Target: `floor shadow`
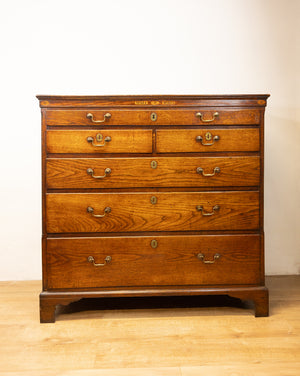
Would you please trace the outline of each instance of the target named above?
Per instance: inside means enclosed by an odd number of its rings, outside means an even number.
[[[105,298],[84,298],[76,302],[74,302],[66,306],[59,306],[57,310],[57,314],[75,313],[91,311],[122,310],[122,311],[139,310],[144,314],[149,310],[158,309],[182,309],[201,308],[224,307],[232,307],[246,309],[253,308],[253,305],[251,301],[241,301],[240,299],[231,297],[227,295],[215,295],[211,296],[180,296],[158,297],[147,297]],[[126,317],[126,313],[124,311],[124,317]]]

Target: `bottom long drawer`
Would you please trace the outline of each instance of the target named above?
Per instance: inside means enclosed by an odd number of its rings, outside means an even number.
[[[124,237],[89,238],[51,238],[47,240],[46,262],[48,271],[44,275],[44,285],[49,289],[118,287],[119,286],[205,285],[234,284],[260,284],[260,235],[191,235],[190,236]]]

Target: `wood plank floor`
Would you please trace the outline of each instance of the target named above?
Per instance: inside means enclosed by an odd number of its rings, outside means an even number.
[[[300,376],[300,276],[285,276],[283,277],[268,277],[266,283],[270,291],[270,318],[254,318],[252,309],[246,309],[234,300],[225,302],[231,307],[223,307],[224,299],[216,302],[218,307],[214,306],[211,300],[191,300],[143,300],[124,302],[109,301],[96,304],[102,310],[95,310],[90,301],[75,303],[60,313],[55,324],[39,324],[38,295],[41,289],[40,281],[14,282],[0,282],[0,376],[50,376],[55,375],[72,376],[94,375],[107,376],[203,376],[260,376],[265,375]],[[121,309],[126,304],[127,309]]]

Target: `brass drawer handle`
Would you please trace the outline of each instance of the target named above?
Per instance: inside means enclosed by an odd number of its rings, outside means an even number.
[[[94,175],[94,170],[92,168],[88,168],[87,170],[87,174],[91,175],[93,178],[98,179],[102,179],[104,178],[111,173],[111,169],[110,168],[106,168],[104,171],[105,174],[101,176],[98,176]]]
[[[209,174],[204,173],[204,172],[203,168],[199,167],[196,170],[196,171],[198,174],[202,174],[202,176],[207,177],[211,177],[215,175],[216,173],[220,173],[220,169],[219,167],[215,167],[213,171],[214,171],[214,172],[210,174],[208,173]]]
[[[104,114],[104,119],[102,120],[94,120],[93,114],[91,113],[87,113],[86,117],[92,121],[94,123],[102,123],[106,121],[106,119],[110,118],[112,115],[109,113]]]
[[[212,264],[221,257],[221,255],[217,253],[214,256],[214,260],[205,260],[205,255],[201,253],[199,253],[198,255],[197,253],[197,258],[203,262],[203,263],[208,264]]]
[[[90,136],[88,137],[87,138],[87,142],[91,143],[94,147],[104,147],[106,144],[107,143],[111,141],[111,137],[109,136],[105,137],[104,142],[103,144],[94,143],[94,138]]]
[[[203,137],[201,136],[196,136],[196,141],[198,142],[202,142],[200,143],[204,146],[208,146],[215,145],[213,144],[221,138],[217,135],[213,137],[213,142],[211,143],[203,143]]]
[[[199,113],[196,113],[196,116],[201,118],[199,119],[203,122],[210,122],[214,121],[217,116],[219,116],[219,114],[220,113],[216,112],[213,114],[213,118],[211,119],[203,119],[203,114],[201,112],[197,112]]]
[[[105,215],[111,212],[111,208],[110,207],[106,207],[104,210],[104,214],[103,215],[99,214],[94,214],[94,212],[93,214],[94,210],[93,208],[89,206],[88,208],[87,206],[87,212],[91,214],[93,216],[97,218],[101,218],[107,216]]]
[[[213,211],[211,212],[204,212],[203,206],[199,205],[197,207],[196,205],[196,210],[199,211],[201,211],[203,217],[204,216],[210,216],[216,213],[214,212],[217,211],[221,208],[217,205],[216,204],[213,208]]]
[[[104,266],[109,263],[111,262],[112,258],[111,256],[106,256],[104,260],[105,260],[105,262],[101,264],[102,263],[95,263],[95,260],[93,256],[88,256],[87,261],[88,259],[88,262],[92,263],[95,267]]]

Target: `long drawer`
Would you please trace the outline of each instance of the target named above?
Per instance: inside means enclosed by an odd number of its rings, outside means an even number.
[[[134,187],[206,187],[237,186],[259,186],[260,170],[259,156],[248,156],[246,157],[191,157],[113,158],[51,158],[47,160],[47,187],[59,189],[68,188],[111,188]]]
[[[50,126],[70,126],[93,125],[101,127],[109,125],[203,125],[211,124],[240,125],[244,125],[259,124],[260,120],[260,111],[257,109],[235,109],[213,108],[169,110],[156,109],[134,110],[121,110],[112,108],[108,108],[104,110],[90,109],[88,108],[83,110],[48,110],[46,114],[46,124]]]
[[[183,152],[187,153],[210,152],[234,152],[239,151],[252,152],[256,152],[260,150],[260,143],[259,128],[233,128],[227,129],[213,127],[215,128],[181,129],[158,129],[156,132],[156,149],[158,153],[172,153]]]
[[[72,288],[89,288],[127,286],[198,285],[254,284],[260,282],[260,235],[207,235],[203,236],[172,236],[138,237],[77,238],[47,239],[47,284],[49,289]],[[152,247],[154,240],[157,247]]]
[[[124,232],[147,231],[177,231],[214,230],[253,230],[259,228],[259,191],[237,191],[235,192],[190,192],[112,193],[50,193],[46,194],[47,210],[46,220],[48,233],[99,232]]]
[[[105,153],[152,153],[152,130],[131,129],[121,130],[95,130],[90,129],[86,130],[47,130],[46,137],[47,153],[94,153],[98,154]]]

